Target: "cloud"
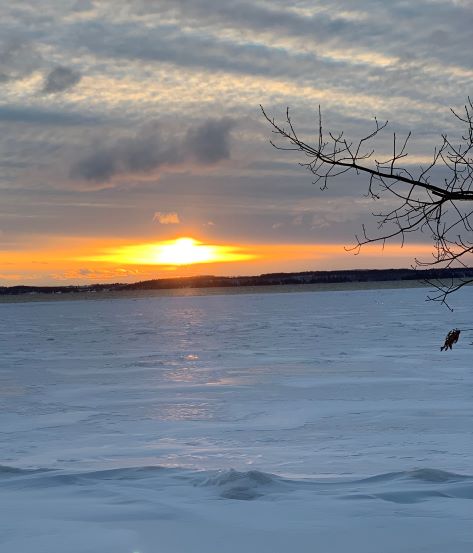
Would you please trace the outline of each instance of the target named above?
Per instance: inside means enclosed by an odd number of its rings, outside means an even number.
[[[304,221],[304,214],[298,214],[293,218],[292,223],[293,225],[298,226],[302,225]]]
[[[112,282],[120,281],[126,278],[135,278],[144,272],[132,268],[114,267],[109,269],[105,268],[83,268],[75,269],[61,273],[57,273],[49,275],[54,281],[65,281],[63,280],[74,281],[88,280],[91,281]]]
[[[90,11],[94,9],[94,3],[90,0],[76,0],[75,4],[72,6],[72,10],[78,12],[83,12]]]
[[[86,157],[73,164],[70,171],[70,176],[74,178],[81,178],[92,181],[107,181],[118,171],[117,166],[117,159],[113,152],[113,151],[102,149],[91,153]]]
[[[259,42],[248,43],[229,41],[213,35],[208,36],[204,34],[182,29],[175,25],[160,25],[142,28],[134,23],[120,23],[112,27],[85,23],[72,30],[71,42],[79,48],[87,48],[92,54],[114,59],[141,60],[148,63],[159,62],[169,63],[178,67],[201,68],[212,70],[219,70],[231,73],[272,77],[290,76],[295,79],[310,75],[317,63],[317,74],[325,68],[323,64],[319,69],[320,60],[316,53],[309,52],[297,53],[285,48],[278,48]]]
[[[179,224],[180,220],[177,212],[161,212],[157,211],[159,212],[155,212],[153,219],[154,222],[159,222],[157,223],[165,225],[172,224]]]
[[[81,74],[69,68],[62,66],[58,66],[51,71],[45,78],[42,92],[47,94],[52,93],[61,92],[69,89],[76,85],[81,79]]]
[[[0,83],[15,80],[19,80],[28,76],[40,66],[41,62],[41,57],[34,47],[29,41],[16,38],[11,38],[0,41]]]
[[[93,150],[71,166],[70,177],[99,182],[106,182],[116,175],[136,172],[141,173],[146,173],[163,165],[175,165],[181,161],[183,156],[178,144],[171,140],[157,127],[143,129],[133,136],[116,141],[109,144],[101,145],[95,144]]]
[[[189,129],[186,139],[186,143],[191,153],[200,161],[204,163],[213,163],[230,158],[230,151],[229,134],[235,125],[235,121],[229,118],[218,119],[209,120],[194,128]]]
[[[436,5],[427,14],[425,8],[413,12],[396,2],[388,8],[373,1],[354,8],[339,1],[341,16],[336,16],[326,2],[321,2],[313,14],[275,4],[271,9],[265,2],[220,2],[218,9],[213,9],[215,3],[210,0],[181,1],[171,0],[167,2],[144,2],[141,17],[131,12],[133,3],[129,3],[130,17],[126,19],[83,21],[71,26],[69,34],[74,49],[87,49],[91,55],[108,60],[108,65],[128,64],[138,73],[143,66],[171,67],[173,72],[181,70],[188,81],[195,71],[261,77],[263,82],[252,81],[252,85],[238,91],[242,105],[253,86],[258,89],[258,99],[254,103],[268,104],[267,98],[276,95],[288,97],[296,91],[299,104],[311,94],[313,105],[331,103],[339,112],[358,99],[358,105],[380,113],[379,103],[387,110],[393,105],[392,113],[410,108],[418,115],[420,102],[433,102],[436,111],[440,100],[445,105],[445,97],[460,97],[458,91],[466,88],[465,80],[471,80],[472,73],[468,50],[459,46],[471,42],[471,29],[460,22],[454,43],[446,42],[443,48],[432,48],[431,32],[439,26],[445,11]],[[393,28],[388,23],[391,12],[403,23]],[[458,8],[449,16],[459,20]],[[241,29],[245,30],[242,39],[235,36]],[[417,28],[422,13],[422,32]],[[417,21],[416,29],[412,28],[412,21]],[[287,84],[293,85],[293,91],[288,90]],[[373,18],[372,13],[379,13],[379,17]],[[214,91],[220,84],[212,84]]]
[[[213,164],[230,157],[230,133],[235,123],[229,118],[222,119],[210,119],[201,124],[189,129],[183,139],[171,131],[163,128],[157,123],[145,127],[132,136],[104,145],[95,145],[93,150],[73,164],[70,171],[70,177],[99,182],[106,182],[116,175],[131,173],[149,173],[163,166],[175,166],[190,161],[196,161],[203,164]]]
[[[24,123],[36,125],[55,126],[71,126],[96,125],[104,121],[102,117],[79,112],[33,107],[13,105],[0,105],[0,122],[11,123]]]
[[[282,37],[303,38],[306,43],[313,41],[317,49],[326,46],[343,48],[349,55],[355,46],[373,52],[384,52],[396,56],[410,55],[414,52],[424,58],[450,59],[452,55],[458,64],[460,59],[466,67],[470,67],[469,50],[461,47],[471,42],[472,13],[470,0],[462,2],[406,2],[402,0],[394,0],[388,3],[377,0],[365,0],[355,3],[351,0],[319,0],[294,9],[288,7],[287,2],[276,0],[269,2],[254,0],[250,2],[243,0],[221,1],[216,9],[214,0],[133,0],[136,11],[145,18],[154,13],[162,18],[177,19],[188,27],[209,30],[215,33],[215,29],[244,29],[246,34],[251,31],[255,33],[271,33],[277,40]],[[427,38],[433,29],[444,29],[446,20],[455,30],[454,44],[446,51],[432,47]],[[394,19],[400,24],[393,27],[391,23]]]

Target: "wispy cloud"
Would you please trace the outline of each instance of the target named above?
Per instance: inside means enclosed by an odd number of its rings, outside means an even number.
[[[163,212],[157,211],[153,217],[153,221],[163,225],[175,224],[179,224],[180,220],[177,212]]]

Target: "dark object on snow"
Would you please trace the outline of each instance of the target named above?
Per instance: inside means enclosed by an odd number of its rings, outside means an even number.
[[[454,329],[450,331],[449,331],[445,339],[444,345],[440,348],[441,351],[445,351],[449,348],[451,350],[453,345],[458,341],[460,334],[461,331],[458,329]]]

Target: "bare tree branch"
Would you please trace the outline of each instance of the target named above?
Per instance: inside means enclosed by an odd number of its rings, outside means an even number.
[[[276,137],[282,140],[282,145],[270,140],[271,144],[278,150],[298,151],[308,159],[300,165],[310,171],[314,177],[313,184],[319,184],[322,191],[327,188],[330,181],[345,173],[366,174],[368,178],[367,196],[376,201],[387,195],[399,201],[396,207],[385,212],[373,213],[378,225],[378,235],[370,236],[362,225],[362,236],[355,236],[356,244],[347,250],[358,252],[367,243],[380,242],[384,245],[389,239],[398,239],[403,246],[408,235],[415,232],[427,233],[433,245],[432,258],[428,260],[415,259],[414,267],[436,266],[445,268],[466,267],[473,250],[473,226],[472,221],[473,209],[465,209],[465,202],[473,202],[473,103],[469,97],[463,112],[458,113],[452,109],[452,114],[464,127],[460,143],[456,144],[443,133],[440,144],[434,149],[430,162],[414,174],[404,165],[411,133],[401,140],[394,132],[391,156],[384,160],[378,160],[370,143],[388,126],[388,122],[380,122],[374,118],[374,130],[356,142],[348,140],[343,133],[324,133],[320,105],[318,111],[318,134],[315,144],[304,141],[296,132],[288,107],[284,123],[280,124],[270,117],[261,105],[261,110]],[[435,280],[429,282],[436,292],[428,298],[447,304],[447,297],[471,281],[467,280],[449,282]],[[448,175],[440,182],[433,182],[433,168],[444,170]]]

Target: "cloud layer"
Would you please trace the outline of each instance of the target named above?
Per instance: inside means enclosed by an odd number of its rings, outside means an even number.
[[[279,0],[46,0],[40,6],[30,2],[4,2],[0,10],[0,190],[2,205],[0,247],[13,248],[28,236],[77,235],[145,237],[175,232],[173,213],[180,222],[179,230],[235,241],[303,242],[332,241],[349,243],[374,208],[363,200],[365,180],[343,176],[335,186],[322,194],[298,165],[298,154],[274,151],[269,145],[270,131],[259,113],[259,103],[278,118],[290,104],[298,130],[310,139],[316,133],[314,113],[321,103],[326,127],[355,138],[369,132],[373,115],[391,121],[398,136],[414,131],[410,151],[413,167],[429,157],[441,134],[461,135],[448,108],[460,108],[473,88],[473,66],[469,47],[473,42],[473,2],[469,0],[419,0],[415,2],[367,0],[298,0],[291,3]],[[390,151],[393,136],[388,133],[375,144],[380,158]]]

